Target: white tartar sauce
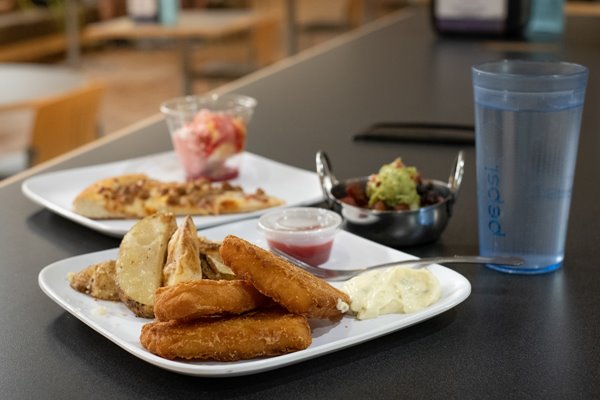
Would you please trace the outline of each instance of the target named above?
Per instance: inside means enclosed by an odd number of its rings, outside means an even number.
[[[350,307],[358,319],[365,319],[374,318],[380,315],[394,313],[411,313],[422,309],[434,303],[440,298],[441,292],[439,282],[435,276],[427,269],[414,269],[403,267],[391,267],[391,268],[369,271],[353,278],[344,284],[342,288],[350,297],[351,301]]]

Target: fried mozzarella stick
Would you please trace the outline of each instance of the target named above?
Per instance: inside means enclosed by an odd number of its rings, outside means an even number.
[[[229,314],[240,314],[272,302],[272,300],[266,297],[256,290],[250,282],[242,280],[213,280],[203,279],[183,282],[172,286],[158,288],[155,293],[154,312],[156,318],[161,321],[178,320],[188,320],[206,316]]]
[[[256,289],[266,296],[270,297],[289,311],[310,318],[327,318],[331,320],[337,320],[341,319],[350,302],[349,295],[333,287],[326,282],[263,249],[235,236],[230,235],[224,239],[220,251],[223,260],[233,271],[239,277],[250,281]]]
[[[311,331],[306,318],[278,309],[274,310],[254,312],[237,316],[205,318],[184,322],[179,321],[155,322],[143,325],[140,340],[142,345],[152,353],[168,359],[196,359],[222,361],[232,361],[285,354],[307,348],[312,342]]]

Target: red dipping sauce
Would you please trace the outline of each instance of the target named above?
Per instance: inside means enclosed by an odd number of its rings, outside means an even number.
[[[265,214],[259,219],[258,228],[265,238],[270,249],[276,249],[312,266],[318,266],[327,262],[332,252],[334,238],[342,222],[342,218],[335,212],[321,208],[303,207],[277,209]]]
[[[333,240],[321,244],[309,245],[298,245],[288,244],[271,240],[266,240],[271,248],[275,248],[300,260],[312,266],[317,266],[326,263],[330,256],[333,243]]]

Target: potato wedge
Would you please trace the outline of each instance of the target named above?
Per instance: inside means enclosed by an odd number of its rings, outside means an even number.
[[[162,275],[167,253],[168,242],[177,227],[175,217],[171,214],[158,213],[141,219],[126,233],[120,245],[118,258],[116,264],[116,280],[119,291],[119,298],[137,316],[147,318],[153,318],[154,295],[155,291],[162,283]]]
[[[223,262],[219,251],[221,244],[220,242],[212,241],[205,237],[199,235],[198,238],[201,262],[204,276],[209,279],[219,280],[224,279],[229,280],[238,279],[230,268],[226,265]]]
[[[118,301],[119,297],[118,288],[115,280],[116,276],[116,260],[106,261],[90,265],[83,270],[69,275],[69,281],[72,288],[78,291],[89,295],[95,298],[105,300]]]
[[[209,267],[215,274],[218,277],[214,279],[231,280],[239,279],[229,267],[225,265],[220,255],[206,254],[206,260]]]
[[[191,217],[187,216],[183,222],[177,229],[169,241],[168,245],[167,260],[163,270],[163,286],[171,286],[181,282],[202,279],[203,276],[199,252],[199,243],[195,225]]]

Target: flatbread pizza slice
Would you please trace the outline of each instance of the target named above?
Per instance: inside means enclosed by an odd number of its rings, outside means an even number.
[[[267,194],[261,188],[252,193],[247,193],[239,186],[235,186],[228,183],[212,183],[203,179],[187,182],[164,182],[152,179],[143,174],[127,174],[99,180],[83,190],[75,199],[73,203],[73,210],[78,214],[94,219],[142,218],[158,212],[164,212],[171,213],[177,216],[186,215],[215,215],[250,212],[282,205],[283,201]]]

